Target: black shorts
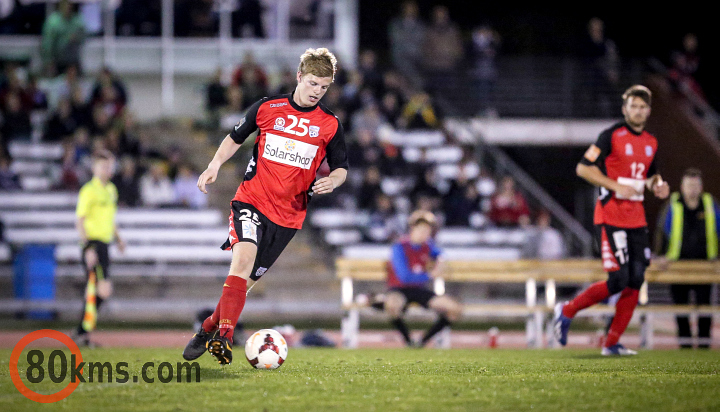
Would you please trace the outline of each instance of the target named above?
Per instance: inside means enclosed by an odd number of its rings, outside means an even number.
[[[644,281],[644,272],[650,262],[651,254],[648,231],[647,227],[628,229],[605,225],[596,225],[596,235],[599,242],[603,266],[604,270],[609,273],[608,288],[611,294],[617,293],[628,287],[639,290]]]
[[[425,308],[429,308],[429,301],[437,295],[431,290],[426,288],[420,287],[396,287],[390,289],[389,292],[398,292],[402,294],[406,299],[406,303],[403,309],[404,312],[411,303],[416,303],[420,305]]]
[[[221,247],[224,250],[231,250],[233,245],[239,242],[249,242],[255,244],[258,248],[250,279],[257,281],[274,263],[295,235],[297,229],[284,227],[272,222],[252,205],[244,202],[232,201],[229,219],[229,237]]]
[[[94,268],[96,273],[97,279],[105,279],[109,278],[109,268],[110,264],[109,253],[109,247],[108,243],[103,242],[96,240],[91,240],[86,243],[82,249],[82,254],[81,259],[87,275],[89,276],[89,271],[86,264],[85,253],[88,249],[93,248],[98,256],[98,265]]]

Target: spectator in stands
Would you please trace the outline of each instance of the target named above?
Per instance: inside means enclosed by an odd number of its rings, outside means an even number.
[[[179,172],[179,170],[183,165],[183,153],[181,149],[176,145],[172,145],[167,152],[167,165],[168,177],[173,181],[175,180]]]
[[[286,68],[281,73],[279,82],[277,86],[274,90],[273,95],[281,94],[285,94],[292,93],[297,85],[297,81],[295,75],[296,74],[294,70]],[[334,90],[341,91],[341,88],[335,87],[331,87],[326,94],[323,99],[327,99],[329,92]],[[332,109],[334,109],[334,106],[327,105]],[[336,73],[336,82],[338,77]]]
[[[175,195],[172,183],[168,176],[164,165],[160,162],[155,162],[150,166],[150,170],[141,178],[140,185],[140,193],[143,205],[150,207],[160,207],[172,205],[174,203]]]
[[[471,49],[470,53],[472,57],[476,96],[479,101],[479,107],[482,115],[488,116],[493,116],[497,114],[494,108],[494,92],[498,74],[495,60],[501,43],[500,35],[490,26],[486,24],[478,27],[473,31],[471,41]]]
[[[44,140],[50,142],[55,142],[60,141],[74,134],[75,130],[79,127],[75,117],[73,115],[71,102],[67,99],[62,99],[59,103],[57,111],[51,116],[46,125]]]
[[[65,190],[79,190],[81,181],[85,181],[87,179],[87,175],[83,171],[78,161],[78,151],[75,145],[69,141],[63,142],[63,152],[62,163],[60,171],[59,181],[57,183],[58,189]]]
[[[37,76],[30,74],[28,77],[28,82],[26,90],[26,94],[29,98],[31,102],[31,109],[43,110],[48,108],[48,100],[45,91],[41,89],[38,85],[37,80]]]
[[[16,95],[20,100],[21,111],[28,112],[34,108],[32,97],[24,87],[18,74],[19,68],[13,64],[7,64],[1,78],[0,76],[0,107],[4,107],[4,106],[9,95]]]
[[[439,210],[442,203],[442,195],[437,187],[438,183],[436,174],[434,168],[425,166],[418,175],[415,186],[414,186],[409,195],[411,201],[417,209],[420,203],[429,204],[426,210],[431,211]]]
[[[223,108],[220,113],[220,129],[227,130],[233,128],[244,116],[244,101],[242,89],[238,86],[232,85],[227,90],[228,105]]]
[[[174,203],[178,204],[182,206],[197,209],[205,208],[207,205],[207,197],[197,189],[197,183],[199,175],[187,164],[183,164],[179,167],[178,172],[173,184],[174,188]]]
[[[370,241],[378,243],[385,243],[393,241],[403,232],[403,226],[402,222],[398,216],[394,207],[392,198],[382,193],[376,196],[374,208],[371,212],[369,222],[366,230],[365,235]]]
[[[615,90],[619,80],[619,57],[615,43],[606,37],[604,22],[596,17],[589,20],[587,34],[581,46],[581,54],[585,57],[588,76],[586,83],[586,87],[582,88],[582,93],[588,100],[590,112],[578,114],[582,115],[591,115],[609,117],[614,115],[613,109],[615,106],[614,101],[616,94]]]
[[[250,74],[253,83],[257,83],[258,87],[267,90],[268,86],[268,77],[265,71],[256,61],[252,52],[247,52],[244,56],[242,62],[235,70],[232,77],[232,85],[242,86],[245,82],[245,76]]]
[[[47,74],[51,76],[64,73],[68,67],[73,66],[80,70],[81,64],[81,51],[85,37],[85,28],[81,17],[69,0],[61,0],[58,5],[58,9],[47,18],[43,26],[42,43],[42,55]]]
[[[563,238],[560,232],[551,226],[552,216],[547,210],[541,210],[537,215],[535,227],[533,228],[532,233],[527,243],[526,257],[544,260],[556,260],[561,259],[566,256],[566,250]]]
[[[402,110],[402,114],[398,120],[398,125],[403,128],[412,129],[433,129],[439,127],[440,124],[437,110],[432,103],[430,95],[421,91],[416,91],[410,98],[406,105]]]
[[[243,106],[244,108],[248,107],[258,100],[266,96],[267,96],[267,86],[258,76],[258,72],[254,70],[247,70],[243,74],[239,85],[242,91],[243,101]]]
[[[107,67],[104,67],[99,74],[93,87],[91,98],[91,105],[102,104],[112,104],[118,106],[114,111],[116,112],[122,109],[127,103],[127,95],[126,88],[122,81]]]
[[[116,15],[117,34],[120,36],[161,36],[161,0],[122,0],[117,8]]]
[[[92,110],[91,106],[87,101],[81,88],[77,86],[72,93],[71,105],[72,107],[72,116],[79,128],[80,127],[84,127],[88,128],[92,126]]]
[[[92,123],[89,129],[91,135],[96,136],[102,136],[106,134],[108,130],[112,127],[112,121],[113,119],[110,113],[101,105],[95,105],[92,110]]]
[[[206,85],[205,91],[206,93],[206,108],[208,116],[208,126],[214,129],[219,127],[220,115],[220,110],[228,104],[227,92],[227,88],[222,81],[222,69],[218,68],[215,72],[211,80]]]
[[[1,116],[0,123],[0,135],[6,143],[15,140],[28,140],[31,138],[32,130],[29,113],[23,110],[20,95],[16,92],[9,92],[5,98],[4,104],[0,112]]]
[[[691,91],[701,97],[705,97],[702,89],[696,78],[700,62],[697,52],[698,46],[698,41],[697,36],[693,33],[689,33],[684,36],[683,41],[682,49],[673,52],[671,56],[672,62],[672,66],[669,72],[669,76],[674,87],[681,91]]]
[[[371,50],[364,50],[359,57],[359,66],[358,70],[363,78],[363,82],[366,87],[370,88],[375,96],[379,97],[383,81],[383,77],[377,66],[377,56],[375,52]]]
[[[410,167],[403,157],[400,147],[388,142],[384,142],[380,145],[383,149],[383,156],[381,166],[381,170],[384,175],[393,176],[400,176],[414,173],[414,169]]]
[[[425,36],[425,26],[419,16],[419,9],[416,1],[405,1],[402,6],[402,14],[391,21],[389,25],[389,40],[393,65],[396,69],[404,74],[415,87],[420,87],[422,83],[420,72],[420,67],[423,54],[423,43]]]
[[[475,183],[467,178],[465,174],[461,171],[456,179],[452,181],[449,191],[443,200],[443,207],[445,214],[445,226],[462,226],[467,227],[470,223],[470,217],[472,213],[479,211],[480,207],[480,197],[475,186]]]
[[[140,201],[140,178],[138,174],[135,160],[132,156],[124,155],[121,160],[120,173],[116,174],[112,181],[116,186],[118,193],[118,206],[123,207],[135,207],[139,205]]]
[[[0,155],[0,190],[5,191],[18,190],[22,189],[19,178],[11,169],[10,166],[11,163],[9,159],[1,154]]]
[[[179,37],[213,37],[217,36],[218,30],[218,17],[213,8],[213,0],[178,0],[174,2],[174,14],[175,19],[174,30],[174,34]]]
[[[378,106],[375,102],[372,101],[367,103],[364,107],[353,114],[351,120],[352,130],[358,132],[362,130],[366,130],[375,135],[380,128],[380,127],[388,123],[381,113]]]
[[[265,38],[265,32],[262,17],[263,6],[261,4],[260,0],[241,0],[237,10],[233,11],[231,16],[232,22],[232,37],[246,37]]]
[[[530,222],[528,205],[524,197],[520,192],[516,190],[515,181],[510,175],[502,177],[499,190],[491,199],[491,208],[489,214],[490,220],[496,225],[502,227],[508,227],[527,226]]]
[[[459,29],[455,23],[451,21],[448,9],[445,6],[439,5],[433,8],[432,17],[432,24],[428,27],[425,37],[423,50],[424,54],[423,59],[425,69],[428,73],[429,77],[427,82],[428,88],[432,90],[437,88],[438,82],[452,82],[452,76],[458,65],[463,58],[463,49],[462,40]]]
[[[396,93],[388,92],[383,95],[381,102],[381,113],[393,127],[399,127],[399,120],[402,112],[398,96]]]
[[[354,132],[356,138],[351,141],[349,145],[348,155],[350,165],[354,167],[365,168],[373,165],[378,166],[385,162],[383,158],[384,154],[382,147],[377,142],[374,134],[369,130],[365,129],[361,129]]]
[[[357,201],[358,199],[358,208],[365,210],[369,209],[375,206],[376,198],[382,194],[381,184],[380,186],[381,178],[379,168],[373,165],[368,167],[365,171],[362,184],[358,192]]]

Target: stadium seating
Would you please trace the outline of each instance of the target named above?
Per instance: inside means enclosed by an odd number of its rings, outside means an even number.
[[[552,327],[549,316],[556,302],[556,288],[558,284],[569,285],[578,285],[606,279],[607,275],[596,260],[584,260],[543,261],[531,260],[494,261],[466,260],[448,258],[446,277],[433,280],[436,294],[444,294],[446,282],[499,284],[525,283],[526,299],[524,304],[464,304],[464,316],[526,316],[526,330],[528,346],[533,347],[552,346]],[[651,266],[646,274],[646,283],[641,290],[640,305],[635,312],[645,315],[645,326],[642,331],[644,346],[652,349],[653,313],[720,313],[720,306],[668,305],[648,305],[647,283],[662,283],[712,284],[720,282],[720,262],[698,261],[674,262],[669,270],[663,271]],[[336,273],[341,282],[341,302],[346,315],[342,322],[343,345],[350,347],[356,347],[361,312],[370,311],[364,304],[356,304],[354,282],[385,282],[387,256],[379,248],[374,256],[347,256],[336,259]],[[614,313],[614,307],[599,305],[578,313],[579,317]],[[543,303],[538,303],[537,288],[540,284],[544,285],[545,294]]]

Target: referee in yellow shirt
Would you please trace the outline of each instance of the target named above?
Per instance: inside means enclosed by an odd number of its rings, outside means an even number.
[[[76,226],[82,246],[82,260],[87,276],[84,313],[75,337],[76,342],[82,346],[90,346],[89,333],[95,329],[97,321],[97,311],[104,300],[112,294],[112,285],[109,279],[109,245],[113,240],[117,241],[120,252],[124,253],[125,245],[118,235],[115,219],[117,210],[117,189],[110,179],[113,173],[115,161],[113,155],[107,151],[100,151],[93,156],[92,167],[93,178],[80,189],[76,211]]]

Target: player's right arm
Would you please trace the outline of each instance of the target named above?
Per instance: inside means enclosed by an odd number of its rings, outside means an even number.
[[[576,168],[576,174],[591,184],[602,187],[606,189],[617,193],[618,197],[628,198],[641,193],[631,186],[621,184],[605,175],[602,171],[599,166],[604,164],[606,157],[610,154],[611,146],[612,130],[608,130],[600,134],[596,143],[590,146],[579,163]]]
[[[198,180],[197,185],[200,191],[207,194],[206,185],[216,181],[220,167],[235,154],[247,137],[258,129],[256,121],[259,107],[268,99],[263,98],[250,107],[243,118],[223,140],[217,150],[212,160],[205,171],[201,174]]]
[[[87,244],[87,235],[85,230],[84,223],[86,217],[89,211],[91,200],[91,191],[84,186],[80,190],[76,207],[76,218],[75,225],[81,244],[83,245]]]

